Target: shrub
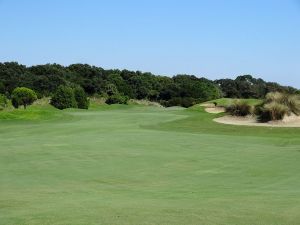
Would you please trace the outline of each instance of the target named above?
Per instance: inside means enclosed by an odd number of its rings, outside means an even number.
[[[12,105],[16,108],[23,105],[24,107],[25,110],[27,106],[32,104],[36,99],[37,101],[37,96],[35,92],[32,90],[28,88],[24,87],[18,87],[14,89],[12,93]]]
[[[75,89],[74,87],[74,96],[77,103],[78,108],[81,109],[88,109],[89,105],[89,100],[84,90],[80,87],[76,87]]]
[[[190,97],[185,97],[187,98],[182,98],[181,102],[181,106],[187,108],[192,106],[196,104],[196,103],[195,99]]]
[[[289,109],[289,111],[299,116],[300,114],[300,99],[299,95],[290,95],[286,98],[285,103],[285,104]]]
[[[285,105],[288,107],[290,112],[295,114],[298,115],[300,114],[300,96],[298,95],[294,95],[283,93],[275,92],[271,92],[266,95],[266,103],[276,102],[277,103]]]
[[[300,99],[299,95],[292,95],[284,93],[276,92],[271,92],[266,95],[266,98],[263,104],[258,106],[257,105],[256,112],[255,112],[258,117],[259,122],[265,122],[273,120],[281,120],[285,117],[283,116],[293,113],[297,115],[300,115]]]
[[[117,88],[115,84],[109,83],[105,86],[105,93],[109,96],[118,95],[118,93],[119,93]]]
[[[196,104],[197,102],[194,98],[188,97],[175,97],[173,98],[168,101],[160,101],[160,104],[166,107],[177,106],[181,106],[187,108],[192,106]]]
[[[7,99],[5,95],[1,94],[0,95],[0,110],[3,110],[7,105]]]
[[[65,86],[59,86],[55,93],[54,94],[51,99],[50,104],[57,108],[61,110],[63,109],[70,108],[77,108],[77,104],[74,93],[73,89],[69,87]]]
[[[228,113],[233,116],[244,116],[242,117],[252,114],[252,106],[250,105],[246,102],[237,100],[238,101],[234,101],[233,104],[230,105],[225,108],[227,113]]]
[[[284,102],[284,98],[285,98],[284,94],[279,92],[271,92],[267,94],[265,98],[265,102],[268,103],[275,102],[282,103]]]
[[[263,122],[267,122],[273,120],[281,120],[283,119],[285,115],[289,114],[289,108],[285,105],[280,103],[274,102],[270,102],[272,103],[268,103],[262,106],[258,106],[256,110],[256,114],[258,115],[258,121]]]
[[[4,94],[5,92],[5,87],[3,83],[1,81],[0,84],[0,94]]]
[[[110,104],[127,104],[128,98],[129,97],[118,95],[111,95],[113,96],[109,96],[106,101],[106,104],[112,105]]]

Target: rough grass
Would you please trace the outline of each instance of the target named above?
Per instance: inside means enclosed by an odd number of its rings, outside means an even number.
[[[249,127],[239,127],[220,124],[211,121],[216,115],[205,113],[201,107],[185,110],[178,108],[167,109],[155,107],[135,106],[96,106],[91,110],[71,110],[63,111],[35,106],[29,107],[28,111],[18,111],[16,117],[3,121],[3,114],[0,112],[0,218],[0,224],[10,225],[115,224],[148,224],[259,225],[299,224],[300,218],[300,129]],[[32,120],[31,114],[44,114]]]

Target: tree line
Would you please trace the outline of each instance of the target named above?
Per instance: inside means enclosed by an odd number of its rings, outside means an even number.
[[[283,86],[277,83],[273,82],[267,82],[260,78],[256,79],[250,75],[244,75],[242,76],[238,76],[235,80],[229,79],[222,79],[213,81],[218,85],[222,91],[223,97],[234,98],[246,98],[244,99],[252,98],[263,99],[268,93],[273,92],[277,92],[291,94],[300,94],[300,92],[298,89],[288,86]]]
[[[120,103],[126,103],[127,99],[145,99],[158,102],[165,106],[181,106],[188,107],[197,103],[219,98],[222,97],[247,98],[260,98],[265,96],[267,92],[275,91],[291,93],[300,93],[296,88],[282,86],[276,83],[265,82],[261,79],[256,79],[249,75],[239,76],[235,80],[227,79],[212,81],[205,78],[199,78],[193,75],[177,75],[172,77],[164,76],[158,76],[151,73],[144,73],[139,71],[119,70],[118,69],[106,70],[100,67],[93,66],[86,64],[73,64],[68,66],[64,66],[57,64],[51,64],[32,66],[28,67],[15,62],[8,62],[4,63],[0,63],[0,93],[11,99],[14,90],[18,87],[25,87],[34,90],[38,98],[45,97],[52,97],[52,104],[59,108],[59,102],[55,101],[55,97],[60,96],[60,99],[71,97],[71,102],[67,103],[75,106],[78,102],[82,96],[104,96],[109,104]],[[86,103],[80,103],[84,109]]]

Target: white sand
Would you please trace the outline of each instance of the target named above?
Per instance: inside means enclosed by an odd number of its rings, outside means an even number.
[[[205,111],[209,113],[217,114],[225,112],[225,108],[223,107],[209,107],[205,108]]]
[[[226,124],[234,125],[249,126],[254,126],[273,127],[300,127],[300,117],[295,115],[290,115],[292,116],[287,116],[281,121],[273,121],[266,123],[261,123],[257,122],[256,118],[251,116],[247,117],[242,117],[226,116],[214,119],[214,121],[219,123]]]
[[[212,103],[203,103],[199,105],[203,107],[204,107],[206,112],[214,114],[222,113],[225,112],[225,108],[223,107],[214,106],[216,105]]]

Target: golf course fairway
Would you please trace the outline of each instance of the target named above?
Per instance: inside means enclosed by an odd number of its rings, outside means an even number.
[[[27,110],[19,109],[14,113],[0,112],[0,225],[94,225],[98,224],[117,225],[171,224],[186,225],[300,225],[300,128],[290,128],[243,127],[219,124],[212,121],[217,115],[208,114],[200,106],[189,109],[113,105],[93,108],[89,110],[70,110],[60,111],[50,107],[31,106]]]

